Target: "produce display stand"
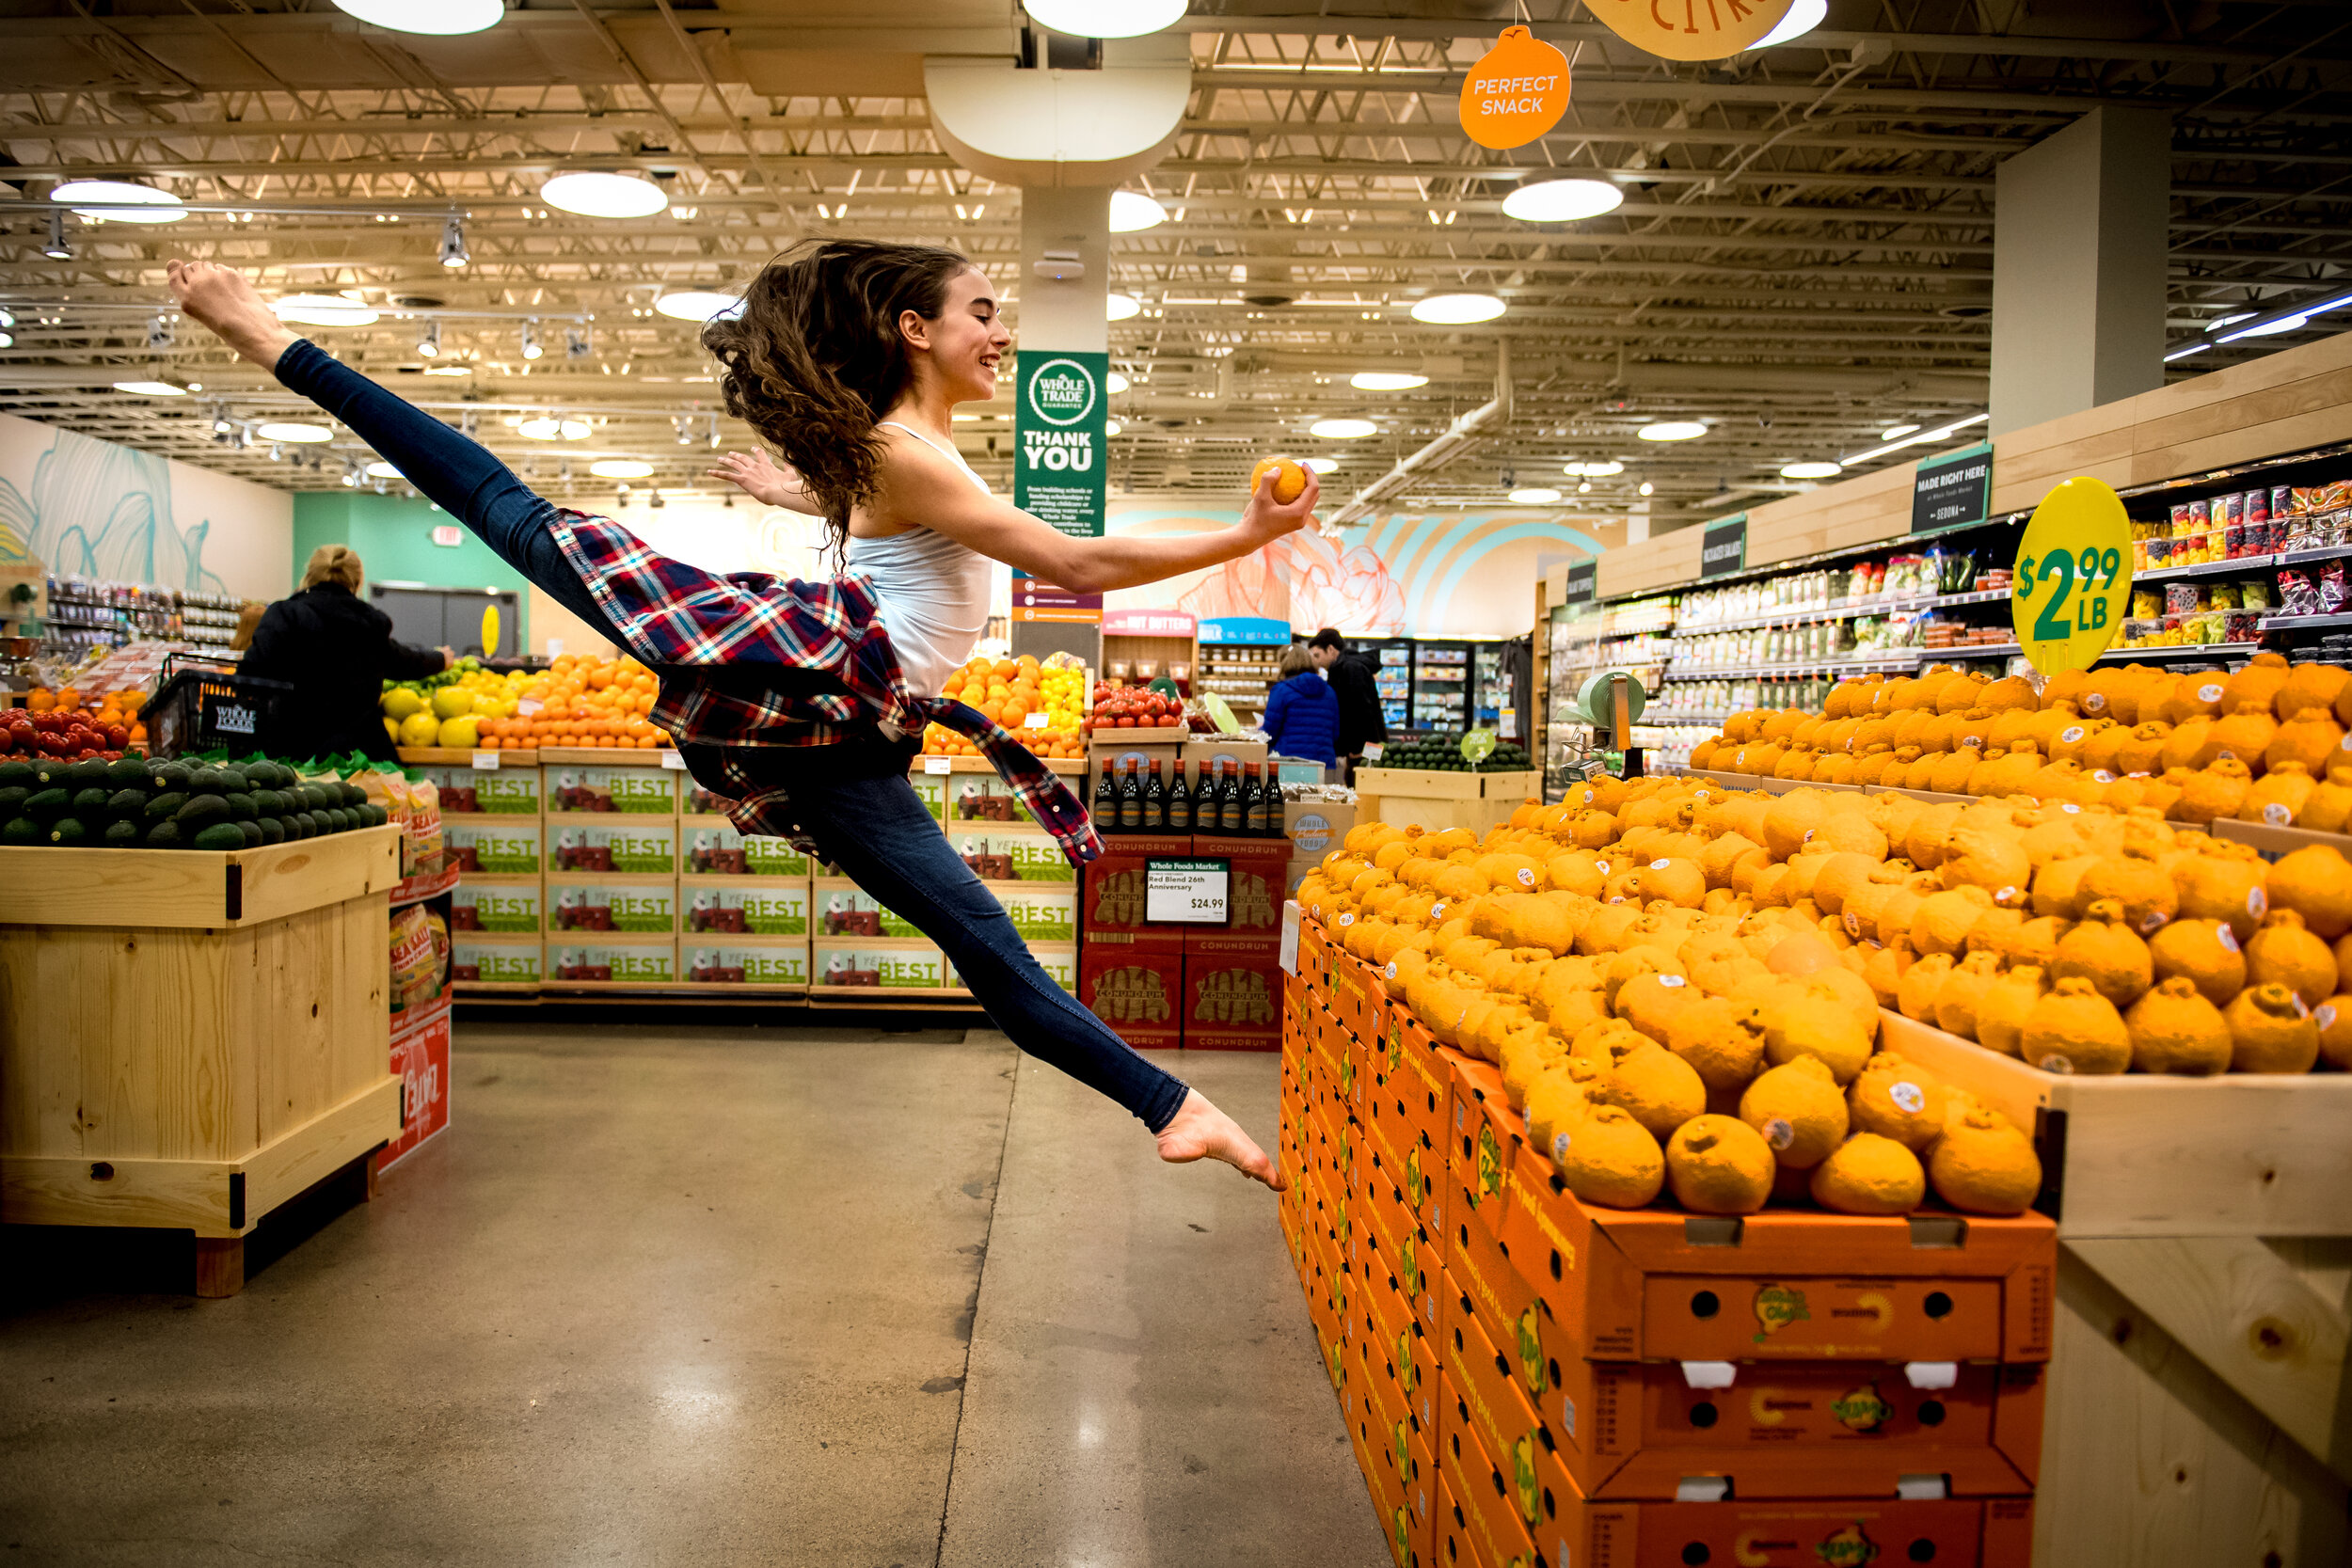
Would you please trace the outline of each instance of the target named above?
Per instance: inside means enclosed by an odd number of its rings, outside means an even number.
[[[388,826],[241,851],[0,847],[0,1222],[188,1229],[196,1239],[195,1293],[225,1297],[243,1289],[245,1238],[272,1210],[337,1174],[360,1174],[371,1192],[377,1153],[404,1129],[401,1081],[389,1071],[387,926],[389,890],[400,880],[400,828]]]
[[[2035,1559],[2038,1565],[2225,1561],[2341,1564],[2352,1552],[2343,1503],[2352,1474],[2352,1382],[2347,1382],[2344,1282],[2352,1239],[2352,1075],[2058,1076],[1888,1011],[1883,1017],[1884,1045],[2035,1130],[2045,1170],[2040,1208],[2058,1224],[2060,1256]]]
[[[1538,770],[1476,772],[1365,767],[1357,768],[1358,816],[1360,821],[1384,821],[1399,827],[1417,826],[1432,832],[1459,829],[1480,835],[1504,822],[1526,801],[1542,794],[1542,773]]]

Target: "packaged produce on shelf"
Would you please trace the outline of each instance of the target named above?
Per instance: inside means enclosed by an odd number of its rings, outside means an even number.
[[[473,657],[461,658],[452,669],[421,680],[388,683],[379,702],[388,735],[402,747],[495,750],[542,747],[654,750],[673,743],[648,718],[658,692],[652,671],[631,657],[606,658],[564,655],[544,671],[491,672]]]
[[[410,904],[389,911],[389,1008],[396,1013],[438,997],[450,978],[453,949],[449,926],[440,913],[423,904]]]
[[[127,755],[110,762],[94,757],[70,762],[55,759],[0,761],[0,845],[225,850],[242,849],[385,824],[390,813],[358,785],[331,776],[305,777],[289,765],[257,757],[239,764],[181,760],[157,762]]]

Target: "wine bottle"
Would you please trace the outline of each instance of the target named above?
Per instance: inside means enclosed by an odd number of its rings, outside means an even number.
[[[1129,761],[1119,787],[1119,813],[1121,831],[1125,832],[1138,832],[1142,831],[1142,787],[1135,761]]]
[[[1192,793],[1186,783],[1184,763],[1180,760],[1175,764],[1173,780],[1168,793],[1166,809],[1166,830],[1172,833],[1190,833],[1193,830],[1194,806]]]
[[[1119,832],[1119,809],[1114,760],[1106,758],[1104,763],[1102,776],[1093,793],[1092,813],[1093,825],[1099,834]]]
[[[1245,830],[1246,805],[1237,768],[1232,762],[1219,761],[1219,770],[1217,832],[1227,835],[1240,835]]]
[[[1279,821],[1279,814],[1270,813],[1270,787],[1261,779],[1259,765],[1253,763],[1246,765],[1247,815],[1244,832],[1250,836],[1269,837],[1269,817]]]
[[[1144,787],[1142,801],[1143,831],[1154,833],[1165,832],[1168,828],[1167,814],[1168,797],[1160,761],[1155,759],[1151,762],[1150,773]]]

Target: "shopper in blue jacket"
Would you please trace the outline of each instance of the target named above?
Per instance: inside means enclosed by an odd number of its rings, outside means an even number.
[[[1320,762],[1327,769],[1337,767],[1335,746],[1339,719],[1339,701],[1302,646],[1294,643],[1282,651],[1277,665],[1281,679],[1270,690],[1263,721],[1272,753]]]

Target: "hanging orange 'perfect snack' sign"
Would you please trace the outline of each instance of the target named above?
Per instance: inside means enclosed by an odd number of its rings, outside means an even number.
[[[1569,101],[1568,59],[1556,48],[1534,38],[1524,25],[1506,26],[1494,46],[1470,71],[1461,90],[1458,118],[1468,136],[1483,147],[1499,150],[1521,147],[1544,135],[1561,119]]]
[[[1793,0],[1587,0],[1586,9],[1624,40],[1651,54],[1669,59],[1700,61],[1723,59],[1751,47],[1781,23]]]

